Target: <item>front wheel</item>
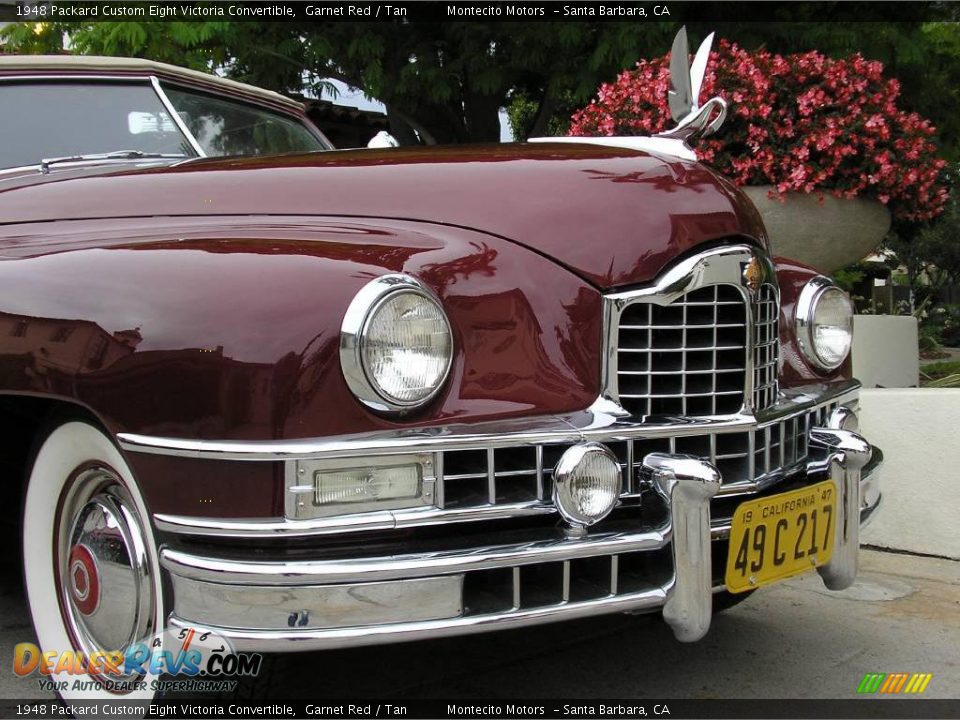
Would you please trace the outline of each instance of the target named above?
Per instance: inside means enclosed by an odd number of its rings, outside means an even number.
[[[29,476],[23,512],[22,537],[25,583],[30,611],[41,651],[57,653],[48,677],[63,700],[123,699],[148,700],[155,696],[149,664],[136,668],[128,665],[121,654],[133,646],[151,648],[163,636],[164,608],[158,557],[147,508],[127,464],[108,437],[88,423],[72,421],[59,425],[46,437],[36,456]],[[75,662],[62,660],[70,652]]]

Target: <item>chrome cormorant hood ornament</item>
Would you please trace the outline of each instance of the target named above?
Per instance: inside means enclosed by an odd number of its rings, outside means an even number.
[[[726,101],[719,97],[713,97],[700,107],[699,98],[713,40],[715,33],[710,33],[700,46],[692,63],[688,65],[689,52],[686,28],[682,27],[674,40],[671,53],[670,70],[671,88],[668,93],[668,103],[673,119],[678,122],[677,126],[653,137],[675,138],[685,141],[699,135],[707,136],[717,131],[726,119],[727,109]]]
[[[685,25],[675,37],[671,52],[670,70],[671,88],[668,94],[668,103],[672,118],[678,123],[675,127],[652,136],[568,137],[550,137],[530,138],[528,142],[576,142],[629,148],[671,155],[685,159],[696,160],[696,153],[688,142],[699,136],[708,136],[719,130],[727,115],[727,104],[721,97],[715,97],[700,105],[699,98],[714,36],[713,32],[702,42],[691,64],[689,60],[689,48]]]

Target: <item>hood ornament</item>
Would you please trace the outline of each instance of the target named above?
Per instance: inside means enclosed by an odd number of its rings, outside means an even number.
[[[678,122],[674,128],[651,136],[553,137],[528,138],[528,142],[558,142],[581,143],[627,148],[663,154],[687,160],[697,161],[696,153],[688,142],[699,136],[708,136],[719,130],[727,115],[727,102],[716,96],[699,106],[699,97],[708,62],[714,34],[710,34],[701,44],[691,64],[689,60],[689,52],[686,28],[682,27],[673,41],[670,65],[671,87],[667,98],[672,118]]]
[[[680,30],[674,40],[671,52],[670,69],[671,88],[668,93],[668,103],[672,117],[679,123],[675,127],[652,137],[679,139],[685,143],[698,136],[708,136],[719,130],[726,118],[727,106],[726,101],[719,97],[712,98],[702,105],[699,105],[699,98],[713,40],[714,33],[710,34],[701,44],[691,65],[689,63],[689,48],[685,25]]]

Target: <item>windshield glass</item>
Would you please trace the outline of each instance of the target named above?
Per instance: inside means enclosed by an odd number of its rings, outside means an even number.
[[[111,83],[32,81],[0,84],[0,168],[38,165],[42,159],[130,150],[148,153],[177,154],[194,158],[197,154],[176,124],[149,83]]]
[[[208,156],[239,155],[263,155],[326,150],[320,140],[295,118],[244,103],[171,87],[164,85],[164,91],[186,126]]]

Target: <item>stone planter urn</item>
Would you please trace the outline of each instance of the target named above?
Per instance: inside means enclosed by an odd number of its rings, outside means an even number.
[[[890,227],[890,213],[886,206],[876,200],[863,198],[839,199],[824,191],[822,202],[818,193],[788,193],[783,202],[777,197],[767,197],[773,186],[746,186],[741,188],[759,210],[770,239],[773,253],[808,264],[823,272],[828,273],[858,261],[871,253],[883,239]]]

